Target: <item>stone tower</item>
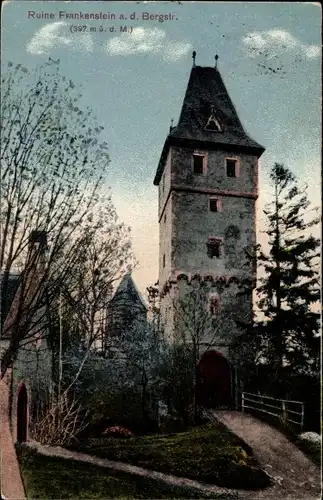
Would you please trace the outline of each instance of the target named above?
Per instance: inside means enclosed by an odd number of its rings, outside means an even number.
[[[197,67],[193,64],[178,124],[171,128],[164,145],[154,181],[159,188],[159,277],[161,317],[166,336],[171,340],[177,337],[180,329],[175,301],[183,299],[192,286],[204,284],[205,309],[214,317],[213,324],[216,335],[211,331],[205,332],[205,340],[201,348],[200,355],[212,339],[213,347],[226,358],[230,359],[230,341],[240,332],[235,320],[248,321],[252,314],[252,284],[255,278],[255,268],[245,258],[245,251],[256,243],[256,202],[258,194],[258,160],[264,151],[263,147],[249,137],[243,128],[217,67]]]

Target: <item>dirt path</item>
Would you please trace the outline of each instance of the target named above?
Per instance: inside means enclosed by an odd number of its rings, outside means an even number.
[[[251,416],[241,412],[229,411],[223,411],[212,411],[212,414],[220,421],[252,447],[255,456],[258,460],[262,467],[273,479],[273,486],[265,490],[251,494],[244,492],[243,497],[258,500],[282,499],[287,500],[306,500],[319,499],[321,494],[321,474],[319,468],[301,451],[282,434],[277,430],[263,422]]]

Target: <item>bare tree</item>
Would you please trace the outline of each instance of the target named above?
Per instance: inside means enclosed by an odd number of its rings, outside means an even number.
[[[134,324],[130,335],[126,337],[119,344],[120,354],[124,360],[124,369],[133,388],[140,396],[142,420],[145,426],[149,421],[151,412],[156,405],[160,388],[160,375],[159,371],[160,357],[160,352],[162,348],[162,338],[154,327],[148,323],[139,322]]]
[[[192,282],[182,296],[174,300],[173,304],[175,316],[175,323],[177,327],[177,334],[178,340],[184,344],[192,353],[194,363],[197,364],[203,351],[203,353],[211,348],[216,346],[218,340],[224,336],[230,324],[235,325],[235,316],[232,310],[232,302],[229,300],[221,302],[219,294],[215,293],[212,288],[206,282]],[[236,295],[236,292],[231,289],[227,293]],[[237,316],[240,313],[236,311]]]
[[[31,436],[40,443],[55,446],[65,446],[73,443],[78,435],[87,427],[89,423],[87,419],[88,412],[84,410],[75,397],[75,395],[71,395],[64,391],[58,400],[53,399],[43,413],[40,413],[32,424],[31,431]]]
[[[59,74],[59,66],[50,61],[30,73],[19,64],[14,67],[11,63],[7,73],[2,76],[1,116],[1,239],[0,258],[2,303],[8,296],[11,273],[20,270],[19,287],[9,316],[1,320],[1,338],[9,339],[9,344],[1,354],[1,379],[14,360],[19,347],[45,330],[48,323],[48,305],[53,304],[74,270],[77,262],[81,265],[78,253],[89,235],[100,232],[103,240],[111,233],[120,234],[121,226],[116,226],[111,200],[99,186],[104,186],[106,169],[109,162],[106,142],[99,139],[104,129],[97,122],[88,108],[83,109],[79,103],[82,97],[76,90],[72,81]],[[29,237],[34,229],[40,238],[35,245],[29,245]],[[41,241],[44,235],[48,242]],[[116,257],[116,251],[110,254]]]
[[[225,300],[221,300],[224,290],[224,286],[219,285],[219,294],[215,293],[212,286],[206,282],[197,280],[193,280],[190,284],[186,286],[185,292],[173,302],[175,321],[176,344],[182,344],[184,356],[183,361],[185,365],[189,358],[191,365],[191,382],[194,386],[190,389],[193,399],[192,403],[195,421],[198,418],[199,410],[196,398],[196,391],[198,380],[198,364],[202,355],[209,350],[217,347],[218,343],[223,341],[228,336],[228,332],[232,332],[236,330],[237,326],[237,321],[242,318],[245,313],[243,305],[236,300],[237,294],[237,290],[236,285],[230,284],[225,292],[227,296]]]
[[[62,289],[63,294],[66,301],[66,306],[77,322],[86,343],[91,344],[102,336],[105,332],[106,325],[104,321],[109,302],[112,296],[114,282],[120,279],[136,263],[131,252],[130,229],[121,224],[117,223],[116,215],[111,213],[110,206],[109,227],[106,223],[103,231],[94,231],[90,227],[86,230],[76,245],[77,253],[72,267],[72,271]]]

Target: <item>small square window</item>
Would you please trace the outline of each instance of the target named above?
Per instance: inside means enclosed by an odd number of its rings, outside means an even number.
[[[219,199],[211,198],[210,197],[209,204],[209,208],[211,212],[217,212],[221,211],[221,203]]]
[[[208,249],[208,256],[211,258],[215,257],[218,258],[220,257],[220,243],[216,242],[212,243],[210,243],[207,245]]]
[[[165,268],[165,254],[163,254],[163,268]]]
[[[193,155],[193,170],[195,174],[203,174],[204,170],[204,156],[200,155]]]
[[[237,177],[237,160],[233,159],[227,159],[226,162],[226,169],[227,177],[229,177],[233,178]]]

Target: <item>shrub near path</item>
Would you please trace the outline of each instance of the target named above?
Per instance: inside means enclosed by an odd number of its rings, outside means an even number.
[[[132,464],[152,470],[158,471],[230,488],[243,489],[257,489],[267,487],[270,483],[268,476],[259,467],[250,447],[241,439],[236,436],[221,423],[213,423],[190,429],[186,432],[170,435],[153,435],[142,437],[133,437],[125,440],[110,438],[89,439],[76,448],[80,451],[101,457]]]

